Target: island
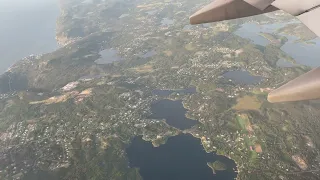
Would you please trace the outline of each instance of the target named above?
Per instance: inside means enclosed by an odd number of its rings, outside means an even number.
[[[207,165],[211,168],[212,168],[214,174],[216,174],[216,171],[222,171],[226,170],[226,165],[223,163],[219,161],[216,161],[212,163],[207,163]]]

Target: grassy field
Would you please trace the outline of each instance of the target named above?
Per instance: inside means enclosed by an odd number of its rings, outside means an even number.
[[[244,110],[259,110],[261,106],[262,103],[258,100],[256,96],[245,96],[243,97],[242,97],[237,100],[237,104],[232,108],[239,111]]]

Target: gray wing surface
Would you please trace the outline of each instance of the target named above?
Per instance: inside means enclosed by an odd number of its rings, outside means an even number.
[[[190,19],[191,24],[197,24],[227,20],[234,19],[242,17],[246,17],[256,15],[273,11],[278,10],[278,9],[272,6],[266,8],[262,10],[258,9],[255,7],[241,0],[216,0],[191,16]]]
[[[316,34],[320,37],[320,24],[318,18],[320,18],[320,0],[216,0],[191,16],[190,19],[191,24],[196,24],[226,20],[239,18],[251,16],[265,13],[277,10],[283,10],[291,14],[296,17]]]
[[[190,17],[190,24],[197,24],[221,21],[251,16],[279,10],[285,11],[296,17],[312,31],[320,37],[320,0],[216,0]],[[295,79],[275,90],[268,95],[268,100],[271,102],[282,102],[306,100],[316,99],[320,99],[320,68],[317,68]]]

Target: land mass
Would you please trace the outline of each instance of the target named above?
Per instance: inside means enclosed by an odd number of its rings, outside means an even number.
[[[212,163],[207,163],[207,165],[211,168],[212,168],[214,175],[216,172],[217,171],[223,171],[227,169],[226,165],[223,163],[219,161],[216,161]]]

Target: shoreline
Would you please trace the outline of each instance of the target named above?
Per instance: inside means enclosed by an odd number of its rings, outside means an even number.
[[[208,152],[206,149],[206,148],[203,149],[207,152],[205,153],[213,153],[219,156],[222,156],[227,158],[235,162],[236,166],[236,170],[234,172],[237,174],[236,179],[236,180],[240,180],[239,174],[240,172],[239,167],[239,163],[234,159],[227,155],[218,154],[217,151]],[[202,142],[201,137],[199,137],[195,135],[191,132],[182,132],[185,134],[190,134],[195,138],[199,139],[201,141],[201,145],[204,147],[203,143]]]
[[[62,2],[67,0],[56,0],[58,3],[59,14],[56,20],[55,39],[57,43],[58,47],[57,49],[61,48],[69,44],[74,42],[76,40],[74,39],[70,39],[66,36],[65,36],[63,32],[59,32],[62,25],[61,21],[60,23],[60,18],[62,18],[65,13],[65,7],[66,5]],[[61,35],[59,34],[61,33]]]
[[[54,0],[55,4],[57,4],[57,10],[58,10],[56,19],[55,21],[56,25],[54,31],[55,40],[56,46],[54,49],[47,52],[43,52],[35,53],[33,52],[28,55],[26,55],[22,57],[18,58],[11,63],[3,72],[0,72],[0,76],[1,76],[11,71],[13,67],[22,61],[30,58],[31,57],[35,56],[36,57],[40,57],[45,54],[51,53],[61,48],[61,45],[60,45],[56,35],[57,35],[57,29],[58,27],[57,22],[59,18],[61,15],[62,9],[60,5],[60,2],[64,0]]]

